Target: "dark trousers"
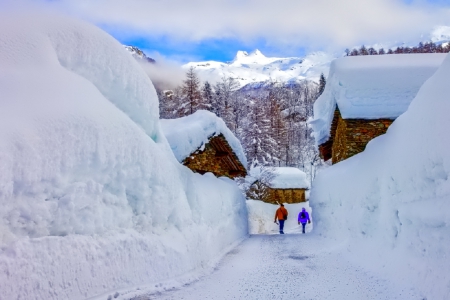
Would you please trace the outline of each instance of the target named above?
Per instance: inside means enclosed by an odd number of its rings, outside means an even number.
[[[301,223],[302,225],[302,232],[305,233],[305,231],[306,223]]]
[[[280,233],[282,233],[284,228],[284,224],[285,220],[279,220]]]

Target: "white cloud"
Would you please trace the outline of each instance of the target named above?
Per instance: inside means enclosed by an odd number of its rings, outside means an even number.
[[[57,1],[44,1],[48,5],[89,20],[98,24],[114,27],[126,32],[147,36],[167,36],[173,39],[193,42],[208,38],[237,38],[245,42],[264,38],[270,45],[309,47],[313,48],[331,46],[338,47],[389,40],[408,40],[430,32],[435,25],[450,25],[450,4],[445,7],[428,4],[424,1],[413,1],[408,4],[400,0],[235,0],[117,0],[61,0]]]
[[[182,84],[182,81],[185,80],[186,75],[186,71],[181,68],[179,62],[168,59],[158,53],[154,52],[144,51],[157,62],[153,64],[149,63],[140,63],[154,84],[161,89],[172,89]]]

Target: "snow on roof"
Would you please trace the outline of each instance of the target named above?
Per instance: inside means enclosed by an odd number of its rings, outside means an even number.
[[[422,85],[437,69],[445,58],[446,54],[396,54],[394,55],[379,55],[346,57],[334,60],[331,64],[326,86],[324,92],[314,104],[314,119],[310,122],[313,127],[317,145],[319,145],[329,140],[331,122],[337,104],[343,119],[369,119],[388,118],[395,119],[406,110]]]
[[[200,110],[189,116],[176,119],[162,119],[160,123],[163,131],[177,160],[181,162],[192,153],[206,144],[211,136],[216,136],[223,134],[225,138],[243,166],[247,167],[247,160],[240,142],[227,127],[222,119],[208,111]]]
[[[296,168],[292,167],[278,167],[273,169],[276,176],[270,181],[269,187],[277,189],[304,188],[309,188],[309,185],[306,176],[304,172]]]

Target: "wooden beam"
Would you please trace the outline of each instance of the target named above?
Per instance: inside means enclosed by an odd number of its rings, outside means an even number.
[[[216,157],[225,157],[230,155],[231,154],[227,152],[223,152],[221,151],[222,152],[217,151],[215,154]]]

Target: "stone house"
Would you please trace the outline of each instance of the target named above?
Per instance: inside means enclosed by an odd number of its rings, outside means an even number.
[[[327,160],[332,159],[333,164],[337,163],[363,151],[369,141],[376,137],[385,133],[394,120],[389,118],[371,119],[344,119],[341,114],[338,108],[335,111],[330,130],[330,138],[325,142],[319,146],[319,152],[322,159]]]
[[[263,180],[258,176],[252,177],[256,180],[251,186],[247,194],[247,198],[264,201],[265,202],[274,204],[283,203],[298,203],[306,201],[306,192],[309,187],[308,182],[306,178],[306,174],[297,168],[289,167],[279,167],[275,168],[270,168],[270,172],[274,175],[267,180]],[[252,170],[253,174],[250,174],[250,178],[254,174],[255,170]]]
[[[223,134],[219,134],[218,136],[211,136],[208,140],[208,142],[192,153],[182,161],[183,164],[195,172],[202,174],[209,172],[213,173],[216,177],[225,176],[230,178],[241,177],[245,177],[247,173],[246,169],[242,164],[227,141]]]
[[[334,60],[331,64],[330,71],[324,92],[314,104],[314,118],[310,123],[313,127],[315,139],[322,159],[327,160],[331,159],[333,164],[337,163],[363,151],[370,140],[385,133],[396,118],[406,111],[410,103],[426,80],[436,71],[443,61],[445,54],[407,54],[345,57]]]
[[[188,168],[197,173],[204,174],[208,172],[213,173],[216,177],[225,176],[230,178],[241,177],[245,177],[247,173],[246,167],[247,163],[245,155],[240,142],[226,126],[222,119],[210,112],[200,110],[189,116],[176,119],[161,120],[161,127],[177,160]]]

